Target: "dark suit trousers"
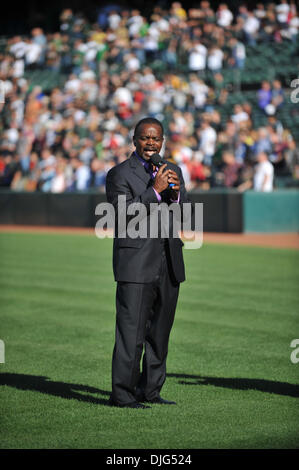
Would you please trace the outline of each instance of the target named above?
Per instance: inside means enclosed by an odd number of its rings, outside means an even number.
[[[153,283],[138,283],[118,282],[116,296],[116,331],[112,365],[112,400],[116,403],[122,405],[136,401],[136,388],[143,394],[146,399],[152,399],[158,396],[166,378],[166,361],[168,350],[169,335],[173,324],[179,289],[179,284],[174,280],[168,252],[168,246],[161,243],[161,269]],[[143,350],[142,372],[140,375],[140,363]]]

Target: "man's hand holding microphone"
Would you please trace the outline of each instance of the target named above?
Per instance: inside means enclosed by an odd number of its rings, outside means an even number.
[[[175,171],[171,170],[172,169],[167,168],[167,164],[162,159],[159,154],[154,154],[151,158],[152,165],[158,168],[158,171],[156,175],[153,187],[159,194],[167,188],[171,188],[175,192],[177,197],[180,188],[180,181],[178,176]]]

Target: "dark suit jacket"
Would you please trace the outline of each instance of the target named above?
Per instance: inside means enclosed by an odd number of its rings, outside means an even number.
[[[128,238],[118,238],[117,227],[118,209],[117,211],[118,195],[125,195],[127,206],[132,203],[143,203],[147,209],[147,218],[149,222],[149,204],[158,202],[157,197],[152,187],[153,181],[143,166],[134,153],[133,153],[129,159],[114,167],[108,172],[106,180],[106,188],[107,200],[114,206],[116,213],[115,234],[113,252],[113,264],[114,276],[116,281],[145,283],[153,282],[159,271],[161,260],[161,240],[158,238]],[[170,237],[169,238],[169,251],[174,274],[175,278],[178,283],[185,280],[185,273],[182,249],[183,243],[180,238]],[[181,170],[177,165],[168,162],[168,167],[176,172],[180,179],[180,196],[179,205],[189,202],[187,196]],[[168,205],[172,203],[171,199],[172,191],[167,189],[161,193],[162,202],[166,202]],[[169,233],[172,234],[172,214],[170,210]]]

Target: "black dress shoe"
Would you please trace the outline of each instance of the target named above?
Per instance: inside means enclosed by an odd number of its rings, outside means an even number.
[[[156,397],[151,400],[146,400],[145,398],[144,402],[154,404],[171,405],[176,405],[176,402],[172,401],[170,401],[166,400],[161,397]]]
[[[143,404],[136,401],[137,402],[134,402],[126,404],[121,404],[117,403],[110,399],[108,402],[109,405],[112,406],[123,408],[143,409],[151,408],[149,406],[143,405]]]
[[[147,406],[141,403],[137,402],[129,404],[121,406],[123,407],[144,409],[152,408],[149,406]]]

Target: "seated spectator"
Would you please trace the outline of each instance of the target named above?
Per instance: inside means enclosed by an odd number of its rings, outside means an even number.
[[[274,80],[272,86],[271,103],[274,107],[275,108],[275,112],[284,105],[284,92],[282,88],[281,81],[279,80]]]
[[[257,155],[262,152],[270,154],[272,151],[272,145],[269,133],[268,132],[266,127],[262,127],[258,129],[257,134],[256,140],[254,148],[254,153]]]
[[[268,81],[263,81],[261,87],[261,88],[258,92],[258,104],[261,109],[266,112],[266,107],[271,103],[272,97],[271,85],[270,84]]]
[[[188,186],[188,190],[194,189],[194,188],[198,187],[202,189],[209,189],[210,185],[209,184],[209,178],[211,173],[209,168],[202,163],[202,154],[199,152],[194,152],[190,160],[186,164],[188,170],[189,176],[190,181]]]
[[[57,163],[55,174],[55,175],[51,181],[51,192],[54,193],[60,193],[64,192],[67,188],[67,184],[65,172],[66,163],[62,160]]]
[[[54,156],[54,160],[50,159],[51,158],[43,160],[43,164],[42,168],[40,165],[40,174],[38,184],[39,189],[44,192],[51,192],[52,182],[56,174],[56,160]]]
[[[250,134],[250,132],[245,130],[240,130],[238,138],[238,140],[236,143],[235,155],[236,159],[237,162],[243,165],[246,162],[251,161],[251,157],[253,153],[254,145],[255,144],[254,140]]]
[[[222,168],[223,180],[223,184],[224,186],[229,188],[236,187],[240,184],[240,174],[241,164],[237,162],[233,153],[227,151],[223,153],[222,158],[223,165]]]
[[[243,125],[241,124],[247,123],[249,120],[249,116],[245,111],[243,108],[243,106],[239,104],[236,104],[234,107],[234,113],[231,117],[232,121],[238,125],[239,127]]]
[[[15,175],[17,174],[18,179],[21,175],[21,166],[17,158],[14,159],[11,154],[4,154],[0,155],[0,186],[3,187],[9,188],[13,182]]]
[[[92,181],[92,186],[104,192],[105,188],[106,174],[105,162],[96,158],[94,158],[91,163]]]
[[[255,10],[254,8],[254,13],[255,17],[262,21],[263,17],[264,19],[266,15],[265,7],[263,3],[258,3],[256,6]]]
[[[90,168],[77,158],[76,157],[71,159],[71,163],[73,168],[74,174],[74,178],[72,186],[68,189],[70,190],[85,191],[89,188],[90,179],[91,177]]]
[[[196,109],[203,110],[207,100],[207,98],[209,91],[209,87],[199,78],[194,74],[193,74],[191,75],[190,76],[190,83],[189,85],[190,89],[190,93],[193,98],[194,102],[194,105]]]
[[[89,165],[95,154],[94,145],[94,144],[93,140],[86,138],[82,140],[82,141],[78,156],[81,161],[87,165]]]
[[[239,192],[243,192],[247,190],[252,188],[253,183],[254,171],[253,165],[249,164],[246,164],[241,168],[240,173],[240,183],[237,188]]]
[[[55,157],[51,152],[49,148],[44,148],[42,152],[41,153],[41,159],[38,165],[39,169],[43,171],[46,167],[50,167],[54,166],[56,162],[56,158]]]

